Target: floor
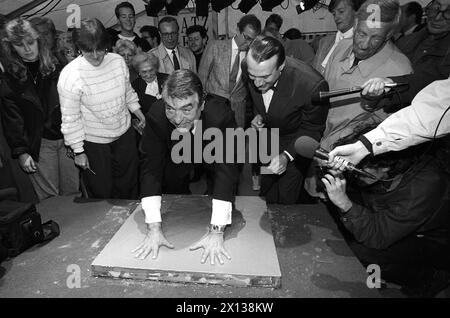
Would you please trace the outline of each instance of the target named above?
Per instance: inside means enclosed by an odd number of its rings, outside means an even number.
[[[0,298],[11,297],[177,297],[185,298],[198,297],[229,298],[227,297],[268,298],[312,298],[355,298],[404,297],[396,285],[382,290],[369,289],[366,284],[367,273],[348,247],[337,227],[323,204],[288,206],[270,205],[268,211],[282,275],[282,285],[280,289],[262,288],[236,288],[211,285],[180,284],[161,282],[103,278],[91,276],[91,263],[127,218],[130,209],[136,206],[136,202],[111,200],[95,201],[69,197],[59,197],[44,201],[38,207],[44,220],[55,219],[61,227],[61,235],[46,245],[33,247],[15,258],[2,263],[0,267]],[[244,168],[239,189],[239,195],[257,195],[251,188],[250,166]],[[206,187],[204,179],[191,186],[194,193],[203,194]],[[450,291],[446,290],[437,297],[450,297]]]

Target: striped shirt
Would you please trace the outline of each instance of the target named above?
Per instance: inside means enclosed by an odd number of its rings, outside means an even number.
[[[65,144],[73,149],[75,153],[82,152],[84,140],[96,143],[110,143],[117,139],[129,129],[131,120],[130,112],[134,112],[140,108],[137,95],[131,86],[129,79],[129,71],[122,56],[108,52],[100,66],[94,67],[81,55],[67,65],[61,72],[58,83],[58,91],[60,99],[62,118],[61,130],[64,136]]]

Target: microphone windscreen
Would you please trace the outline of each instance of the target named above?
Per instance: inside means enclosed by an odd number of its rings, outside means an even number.
[[[303,157],[310,159],[314,157],[315,152],[319,147],[319,142],[318,142],[314,139],[308,136],[302,136],[297,139],[295,143],[295,147],[296,153]]]

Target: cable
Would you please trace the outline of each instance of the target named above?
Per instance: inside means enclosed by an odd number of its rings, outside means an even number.
[[[46,8],[56,0],[50,0],[50,2],[49,2],[44,6],[38,10],[28,15],[24,15],[24,17],[28,19],[29,18],[35,15]]]
[[[56,6],[60,4],[62,0],[58,0],[58,2],[50,9],[45,13],[42,15],[41,15],[42,17],[46,15],[52,11]]]

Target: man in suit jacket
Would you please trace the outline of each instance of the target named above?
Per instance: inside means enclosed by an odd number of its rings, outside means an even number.
[[[265,195],[267,203],[293,204],[301,202],[301,191],[303,187],[304,174],[311,161],[296,154],[295,143],[300,136],[308,136],[318,141],[322,136],[328,111],[328,103],[313,103],[311,97],[319,91],[328,91],[328,85],[321,75],[308,64],[286,56],[282,43],[272,37],[258,36],[251,44],[246,60],[246,74],[252,82],[249,87],[256,115],[252,122],[252,127],[258,130],[265,128],[279,128],[279,135],[280,153],[272,158],[268,168],[273,174],[262,176],[261,195]]]
[[[338,30],[336,35],[328,35],[319,40],[319,44],[313,63],[313,67],[323,75],[324,75],[325,69],[329,61],[332,54],[341,40],[345,39],[349,39],[353,37],[355,19],[355,15],[360,6],[361,0],[332,0],[329,5],[329,11],[332,13]]]
[[[230,100],[232,109],[235,113],[236,121],[239,127],[244,127],[245,123],[246,106],[246,102],[248,95],[247,87],[241,76],[242,72],[240,63],[245,58],[250,42],[261,32],[261,25],[259,20],[253,15],[246,15],[240,19],[237,25],[238,32],[232,39],[228,40],[214,41],[208,45],[203,55],[199,69],[199,76],[205,88],[206,92],[224,97]]]
[[[170,16],[168,16],[161,19],[158,25],[158,27],[161,37],[161,44],[150,51],[153,54],[159,59],[159,72],[162,73],[170,74],[174,71],[180,69],[188,69],[197,72],[195,56],[190,49],[178,45],[179,27],[177,20]]]
[[[180,154],[172,149],[177,145],[177,141],[172,140],[173,133],[184,133],[181,138],[192,137],[189,141],[196,140],[207,128],[219,128],[224,137],[226,128],[236,128],[233,114],[226,99],[218,96],[209,96],[204,101],[203,87],[197,75],[189,70],[178,70],[170,75],[163,86],[163,99],[155,103],[147,114],[147,124],[144,130],[140,146],[141,156],[141,188],[142,204],[145,214],[145,221],[148,225],[148,233],[146,238],[134,251],[137,257],[145,258],[151,251],[156,259],[160,245],[173,247],[165,238],[161,229],[161,217],[160,210],[162,194],[189,194],[189,181],[190,173],[194,167],[192,158],[196,158],[200,154],[189,151],[191,159],[178,163],[180,158],[175,158],[173,153]],[[223,244],[223,233],[226,225],[231,224],[232,203],[234,199],[234,185],[237,180],[238,172],[236,164],[218,160],[211,163],[204,163],[208,159],[203,157],[203,150],[206,144],[202,144],[200,148],[203,166],[213,171],[214,181],[212,192],[212,214],[210,230],[206,236],[190,249],[205,248],[201,261],[203,264],[209,256],[212,265],[216,258],[223,264],[222,254],[231,259]],[[225,155],[226,141],[223,145]],[[198,147],[194,142],[194,151]],[[186,150],[183,148],[183,159]]]

